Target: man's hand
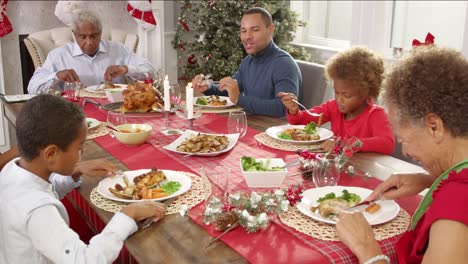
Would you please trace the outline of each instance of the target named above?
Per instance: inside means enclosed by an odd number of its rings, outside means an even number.
[[[380,199],[389,199],[391,200],[403,197],[417,194],[426,188],[430,187],[435,179],[429,175],[424,173],[395,173],[390,176],[387,180],[378,185],[366,200],[373,200],[380,197]]]
[[[72,69],[65,69],[67,70],[58,71],[56,74],[56,78],[64,82],[81,82],[76,72]]]
[[[276,95],[279,97],[280,97],[283,104],[287,109],[289,114],[294,115],[297,113],[298,109],[298,104],[291,100],[297,100],[297,98],[294,94],[290,93],[281,92]]]
[[[107,67],[105,74],[104,72],[104,78],[106,82],[112,82],[112,79],[116,77],[118,77],[124,75],[128,73],[128,67],[125,65],[112,65]]]
[[[84,174],[88,176],[94,177],[111,176],[117,171],[117,166],[109,160],[103,159],[94,159],[96,160],[82,161],[77,164],[73,173],[72,176],[75,179]]]
[[[209,88],[207,83],[204,79],[205,76],[202,74],[198,74],[200,75],[196,75],[192,80],[192,86],[194,90],[195,91],[201,93],[205,92]]]
[[[238,85],[237,80],[233,79],[230,77],[226,77],[222,79],[221,78],[219,85],[219,90],[221,91],[225,91],[225,89],[228,93],[229,98],[233,104],[237,104],[239,98],[240,92]]]

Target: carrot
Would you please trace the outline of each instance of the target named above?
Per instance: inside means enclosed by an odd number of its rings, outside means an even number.
[[[169,196],[169,194],[164,192],[153,192],[151,197],[152,199],[165,197],[168,196]]]

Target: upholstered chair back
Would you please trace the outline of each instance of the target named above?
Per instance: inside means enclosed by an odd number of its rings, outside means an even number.
[[[327,81],[324,75],[324,65],[304,61],[296,60],[297,63],[300,69],[302,76],[302,86],[300,89],[298,100],[304,105],[309,108],[319,105],[323,102],[324,97],[326,90],[327,85]]]
[[[69,42],[73,41],[73,36],[70,28],[66,27],[60,27],[33,33],[23,40],[32,58],[35,69],[39,68],[44,63],[48,53],[53,49],[61,46]],[[137,49],[139,40],[138,35],[117,29],[108,29],[104,28],[102,34],[102,39],[120,42],[122,43],[135,53]]]

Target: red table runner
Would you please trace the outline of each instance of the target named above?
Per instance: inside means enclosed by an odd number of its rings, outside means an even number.
[[[163,149],[162,146],[166,145],[176,139],[179,135],[166,136],[157,129],[164,129],[165,125],[164,115],[157,116],[153,115],[149,117],[129,117],[128,122],[149,123],[154,127],[148,142],[151,144],[145,144],[135,147],[129,147],[121,144],[116,140],[107,135],[94,140],[130,169],[137,169],[155,167],[174,170],[189,170],[198,175],[201,167],[212,169],[218,166],[231,167],[231,173],[229,189],[233,191],[238,190],[252,190],[247,187],[240,170],[240,157],[247,155],[269,158],[277,157],[282,158],[287,162],[297,158],[295,153],[277,150],[259,144],[253,137],[259,131],[249,128],[245,137],[241,138],[234,148],[229,152],[213,157],[202,157],[192,156],[184,158],[179,154]],[[267,229],[256,233],[248,234],[240,227],[222,237],[223,241],[251,262],[258,263],[270,262],[277,263],[289,262],[294,263],[357,263],[357,259],[345,245],[339,242],[322,241],[296,231],[275,220]],[[226,133],[226,118],[215,114],[205,114],[200,118],[194,121],[193,130],[210,133]],[[339,185],[356,186],[372,189],[381,181],[374,178],[366,180],[362,177],[350,177],[342,174]],[[221,234],[211,226],[204,225],[201,215],[205,207],[203,203],[191,209],[190,217],[197,223],[206,229],[213,237]],[[396,236],[379,242],[384,252],[394,261],[396,260],[394,245],[400,236]],[[397,201],[410,215],[414,212],[420,200],[419,196],[402,199]],[[102,121],[106,119],[105,112],[92,105],[86,105],[84,109],[88,116]],[[187,126],[187,122],[172,114],[170,118],[170,128],[179,129]],[[283,187],[293,184],[302,182],[302,177],[286,177]],[[210,173],[206,174],[212,182],[216,182]],[[305,182],[306,189],[312,187],[309,182]],[[289,171],[297,171],[297,168],[293,168]]]

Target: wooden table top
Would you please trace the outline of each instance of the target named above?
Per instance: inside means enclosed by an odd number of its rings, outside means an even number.
[[[177,216],[171,215],[145,230],[137,232],[126,240],[125,244],[130,253],[141,263],[153,263],[157,260],[166,263],[247,263],[245,259],[222,241],[217,241],[206,251],[204,247],[211,237],[202,227],[190,220],[184,220]],[[404,161],[389,156],[373,153],[357,153],[352,157],[351,161],[355,166],[364,171],[368,171],[380,179],[384,179],[394,172],[419,172],[422,168]],[[77,190],[90,205],[106,224],[114,214],[107,212],[92,205],[89,194],[101,179],[83,176],[81,187]],[[92,140],[88,140],[85,144],[85,154],[81,157],[85,160],[100,158],[110,159],[119,165],[121,169],[126,170],[125,166]],[[287,120],[263,116],[249,115],[247,119],[249,126],[260,131],[265,131],[268,127],[287,124]],[[23,103],[4,104],[5,115],[13,125],[17,115]]]

